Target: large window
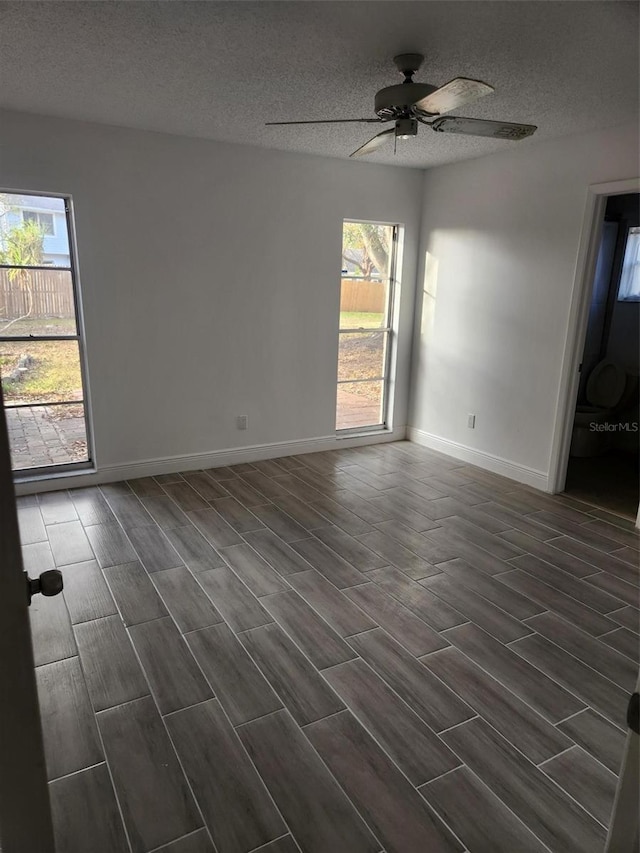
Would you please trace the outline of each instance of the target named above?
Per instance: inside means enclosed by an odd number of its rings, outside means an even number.
[[[393,343],[392,321],[397,245],[397,226],[370,222],[345,221],[343,227],[342,268],[339,333],[338,374],[336,425],[337,431],[383,428],[387,423],[390,356]]]
[[[0,192],[0,371],[13,469],[23,474],[53,472],[90,464],[83,350],[79,307],[74,270],[70,202],[65,198]],[[52,246],[48,241],[54,238],[57,243]]]

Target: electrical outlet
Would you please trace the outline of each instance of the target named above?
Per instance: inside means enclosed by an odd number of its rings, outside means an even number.
[[[248,415],[238,415],[236,418],[236,425],[238,430],[248,430]]]
[[[468,428],[473,429],[475,428],[476,415],[474,414],[468,414]]]

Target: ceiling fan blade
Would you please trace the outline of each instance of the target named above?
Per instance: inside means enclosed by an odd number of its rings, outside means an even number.
[[[531,135],[537,130],[537,126],[518,123],[505,122],[459,117],[443,117],[431,123],[427,123],[435,132],[454,133],[490,137],[514,141],[518,141]]]
[[[362,156],[374,152],[383,145],[390,136],[395,136],[395,126],[382,131],[353,152],[350,157]]]
[[[357,119],[347,119],[315,120],[266,122],[265,125],[288,125],[311,124],[340,123],[380,123],[385,120],[378,118],[361,118]]]
[[[441,115],[493,92],[494,88],[484,82],[462,77],[454,78],[454,79],[415,103],[414,107],[431,115]]]

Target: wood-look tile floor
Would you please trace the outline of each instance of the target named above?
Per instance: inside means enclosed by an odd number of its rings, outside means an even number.
[[[66,579],[63,597],[34,599],[31,616],[57,845],[60,853],[380,853],[432,853],[467,850],[473,853],[599,853],[603,850],[624,740],[626,703],[638,669],[639,540],[630,522],[563,496],[549,496],[407,442],[397,442],[19,498],[25,567],[33,574],[57,565]]]

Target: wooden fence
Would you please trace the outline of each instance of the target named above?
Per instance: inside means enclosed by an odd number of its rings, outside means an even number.
[[[11,280],[8,269],[0,269],[0,319],[11,320],[28,314],[31,318],[74,317],[74,304],[71,275],[68,270],[24,270],[24,277],[19,275]],[[30,303],[32,307],[29,313]]]
[[[23,281],[20,277],[10,280],[8,269],[0,269],[0,319],[9,321],[25,315],[29,312],[30,299],[33,305],[29,316],[34,319],[56,317],[74,317],[74,303],[70,272],[66,270],[35,270],[25,271],[26,275]],[[347,312],[383,313],[385,309],[386,288],[385,282],[342,279],[340,310]]]
[[[340,310],[346,312],[379,313],[383,313],[385,309],[386,283],[381,281],[342,279],[341,289]]]

